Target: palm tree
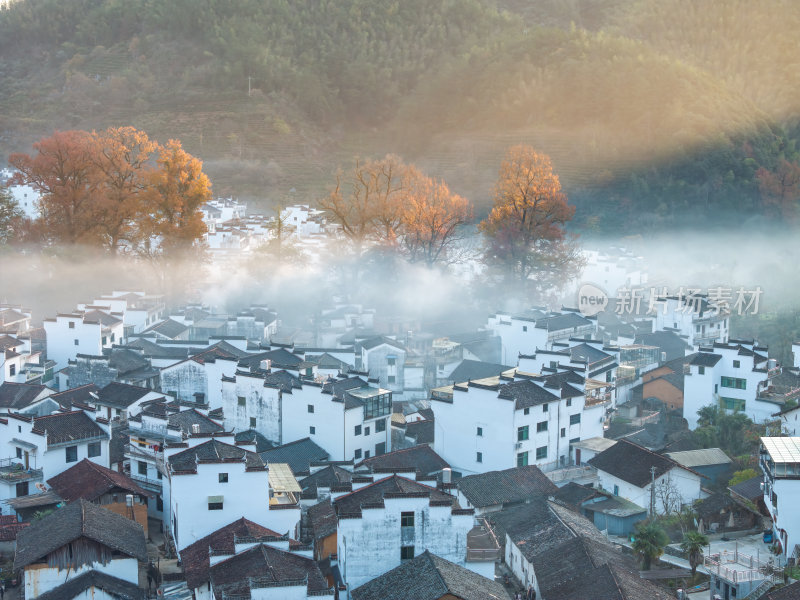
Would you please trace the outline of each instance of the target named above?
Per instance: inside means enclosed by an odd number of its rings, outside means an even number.
[[[645,522],[642,524],[637,524],[632,550],[642,559],[642,570],[650,570],[653,559],[659,558],[663,553],[666,546],[669,542],[669,538],[663,529],[656,522]]]
[[[703,562],[703,548],[709,544],[708,537],[696,531],[689,531],[684,536],[681,546],[682,550],[687,553],[691,569],[692,576],[696,575],[697,566]]]

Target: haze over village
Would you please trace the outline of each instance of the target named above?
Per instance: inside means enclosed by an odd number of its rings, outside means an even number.
[[[800,287],[797,283],[800,171],[797,45],[800,5],[788,0],[537,1],[497,0],[295,2],[195,0],[0,0],[0,600],[312,600],[800,600]]]

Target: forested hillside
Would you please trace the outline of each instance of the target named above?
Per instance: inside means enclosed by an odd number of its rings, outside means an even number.
[[[331,172],[357,155],[372,156],[393,152],[441,177],[485,213],[504,147],[524,141],[551,155],[570,197],[579,205],[575,221],[583,229],[628,233],[686,223],[702,226],[779,216],[762,180],[771,173],[798,162],[794,142],[800,98],[797,31],[800,24],[800,4],[787,0],[748,3],[744,0],[586,0],[526,2],[515,0],[374,1],[366,0],[18,0],[0,14],[0,158],[14,151],[28,151],[32,141],[59,129],[133,125],[160,141],[178,137],[189,151],[203,160],[217,192],[275,198],[294,188],[299,199],[320,194],[331,181]]]

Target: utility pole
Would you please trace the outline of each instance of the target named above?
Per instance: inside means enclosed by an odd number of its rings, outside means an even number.
[[[651,476],[650,510],[650,514],[651,520],[655,515],[655,473],[657,467],[653,466],[650,468]]]
[[[252,96],[251,95],[251,81],[252,77],[250,76],[248,76],[248,97]]]

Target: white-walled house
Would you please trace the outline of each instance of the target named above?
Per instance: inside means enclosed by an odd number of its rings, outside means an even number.
[[[716,405],[725,410],[742,412],[755,422],[760,423],[771,420],[774,413],[783,408],[786,398],[783,394],[770,393],[770,381],[781,373],[781,368],[767,357],[768,348],[759,346],[755,341],[732,340],[727,344],[715,343],[711,349],[702,349],[693,357],[684,373],[684,403],[683,414],[691,430],[696,428],[698,418],[697,411],[705,406]]]
[[[129,418],[125,432],[129,437],[129,443],[125,445],[124,456],[129,462],[131,478],[155,495],[153,500],[148,503],[148,512],[152,516],[169,522],[169,506],[164,503],[165,494],[163,488],[169,482],[167,469],[164,460],[164,450],[167,445],[179,443],[192,434],[201,434],[222,433],[223,426],[207,416],[205,412],[192,408],[181,409],[173,404],[167,404],[162,400],[144,402],[138,415]]]
[[[282,444],[282,411],[281,404],[284,393],[291,394],[294,389],[301,390],[302,386],[298,378],[287,371],[263,372],[250,373],[238,371],[231,377],[223,376],[222,381],[221,406],[224,417],[224,425],[227,430],[239,432],[251,429],[261,434],[274,444]],[[210,408],[217,408],[215,400],[211,399]],[[308,436],[308,430],[303,436]]]
[[[686,339],[689,344],[696,347],[707,346],[717,343],[727,344],[729,338],[730,310],[722,305],[718,306],[709,301],[708,295],[702,294],[691,295],[659,297],[651,302],[655,318],[654,331],[665,330],[673,331]]]
[[[139,598],[141,594],[138,587],[140,562],[148,561],[143,527],[136,522],[85,500],[81,499],[55,511],[20,531],[17,538],[14,568],[24,570],[24,592],[26,598],[91,598],[102,600],[123,597]]]
[[[163,392],[185,402],[196,402],[216,408],[215,399],[220,397],[222,376],[230,377],[235,373],[238,359],[247,354],[224,342],[220,342],[182,361],[163,368],[160,373],[160,387]]]
[[[56,371],[65,368],[70,360],[76,358],[77,354],[99,356],[103,354],[103,348],[109,348],[116,343],[123,343],[124,337],[124,327],[123,320],[118,316],[97,309],[84,312],[76,312],[68,314],[59,314],[54,318],[44,319],[43,324],[47,339],[47,358],[54,361]]]
[[[403,477],[393,475],[339,496],[333,500],[338,525],[337,552],[340,572],[350,591],[357,587],[427,550],[452,562],[483,574],[488,570],[486,565],[467,562],[467,537],[474,525],[474,511],[457,508],[454,497],[437,489]]]
[[[389,390],[396,394],[402,394],[405,384],[405,371],[406,359],[408,354],[406,348],[400,343],[393,339],[381,336],[368,339],[356,344],[356,369],[369,374],[369,378],[375,380],[380,386]]]
[[[21,339],[8,335],[0,334],[0,384],[4,381],[8,382],[25,383],[31,379],[38,377],[41,373],[41,352],[31,350],[30,339]],[[33,369],[28,369],[29,365],[33,366]]]
[[[657,514],[665,514],[679,512],[682,507],[704,497],[701,488],[702,482],[707,478],[664,455],[656,454],[627,440],[623,439],[590,459],[587,464],[596,469],[600,487],[641,507],[650,507],[651,493],[651,485],[655,485],[655,504],[654,509]]]
[[[281,440],[283,444],[308,437],[329,453],[330,459],[336,461],[364,459],[391,451],[391,431],[392,393],[388,390],[373,386],[360,377],[348,377],[329,381],[322,384],[304,381],[302,388],[282,392]]]
[[[144,404],[165,397],[162,393],[148,388],[117,382],[111,382],[92,395],[97,418],[102,418],[108,421],[124,421],[130,417],[136,415]]]
[[[169,476],[169,492],[170,520],[169,526],[178,551],[240,517],[259,522],[273,530],[295,537],[300,518],[299,494],[281,492],[277,482],[271,485],[269,468],[258,454],[241,446],[225,443],[222,439],[234,440],[231,434],[220,439],[201,435],[189,437],[184,443],[172,445],[164,449]]]
[[[800,437],[761,437],[760,466],[764,476],[763,489],[764,503],[768,510],[773,524],[774,539],[780,543],[781,556],[784,560],[790,557],[798,558],[797,546],[800,542],[800,513],[797,509],[797,502],[800,495]]]
[[[142,291],[113,291],[112,293],[95,298],[90,305],[77,304],[78,311],[84,312],[94,309],[104,312],[121,316],[125,329],[125,336],[140,333],[163,318],[166,311],[166,308],[163,295],[149,295]]]
[[[96,421],[83,410],[75,410],[37,417],[11,413],[0,416],[0,447],[6,448],[7,456],[2,457],[8,463],[15,462],[21,464],[24,470],[32,470],[31,477],[26,480],[33,482],[39,479],[47,480],[59,474],[85,458],[104,467],[110,467],[109,436],[107,425]],[[10,497],[27,494],[18,488]],[[31,486],[26,493],[35,493]],[[4,490],[0,486],[0,492],[7,493],[11,490]]]
[[[505,563],[525,588],[532,585],[538,597],[546,600],[566,598],[612,598],[622,600],[666,600],[672,597],[670,593],[640,578],[638,566],[632,558],[623,554],[585,517],[559,504],[539,498],[527,504],[487,515],[485,522],[494,535],[505,542]]]
[[[213,600],[212,565],[221,561],[222,557],[228,557],[242,552],[253,547],[257,542],[271,544],[282,549],[296,548],[299,542],[292,544],[293,540],[247,519],[239,518],[184,548],[179,552],[187,587],[193,592],[195,600]]]
[[[495,377],[461,383],[431,391],[431,404],[435,417],[434,450],[456,470],[466,474],[480,473],[533,464],[545,469],[552,469],[572,463],[572,443],[602,435],[606,409],[611,402],[602,395],[597,401],[584,391],[585,376],[581,370],[567,370],[548,375],[536,376],[502,374]]]
[[[487,328],[501,338],[501,363],[516,366],[520,354],[531,355],[538,349],[552,349],[554,343],[576,338],[592,339],[597,329],[596,319],[585,317],[577,312],[570,310],[554,313],[538,309],[532,309],[524,313],[512,315],[507,313],[497,313],[488,318]]]

